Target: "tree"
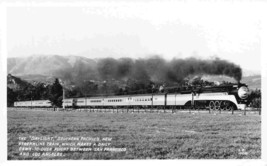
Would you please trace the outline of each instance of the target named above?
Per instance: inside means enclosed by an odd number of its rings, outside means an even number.
[[[257,108],[261,108],[261,90],[259,89],[255,89],[257,90],[252,90],[250,96],[249,95],[250,104],[252,107]]]
[[[7,87],[7,106],[10,107],[14,106],[14,103],[16,100],[17,95],[11,88]]]
[[[59,82],[60,81],[56,78],[54,83],[49,87],[49,95],[48,97],[51,102],[52,106],[55,107],[61,107],[62,105],[63,92],[63,88]]]

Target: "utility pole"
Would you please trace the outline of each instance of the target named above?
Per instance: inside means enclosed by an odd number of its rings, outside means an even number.
[[[62,106],[63,104],[63,109],[65,109],[65,102],[64,104],[65,96],[65,91],[63,86],[62,85],[63,95],[63,100],[62,104],[63,102]]]
[[[177,92],[175,90],[175,112],[176,110],[176,98]]]
[[[64,83],[62,79],[60,82],[60,83],[62,87],[62,99],[63,97],[62,102],[62,108],[65,109],[65,103],[64,102],[65,98],[65,94]]]
[[[85,111],[87,107],[87,92],[85,95]]]
[[[31,90],[31,110],[32,108],[32,88]]]
[[[152,113],[153,105],[153,85],[152,88],[152,96],[151,101],[152,99],[151,104],[151,111]]]

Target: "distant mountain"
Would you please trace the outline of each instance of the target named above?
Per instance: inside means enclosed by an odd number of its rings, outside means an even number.
[[[80,65],[86,65],[92,67],[96,66],[96,62],[93,60],[84,57],[68,56],[58,56],[60,55],[49,56],[35,55],[30,57],[22,58],[8,58],[7,64],[8,72],[9,73],[16,75],[36,75],[53,76],[57,70],[67,69],[80,67]]]
[[[61,56],[57,55],[49,56],[37,55],[24,58],[8,58],[7,63],[7,67],[8,73],[13,74],[11,75],[17,76],[24,79],[28,81],[34,81],[49,82],[54,81],[55,77],[63,78],[65,80],[75,80],[76,77],[90,75],[89,73],[94,73],[96,66],[96,61],[94,60],[83,57],[71,56]]]
[[[11,89],[16,91],[17,90],[23,89],[30,86],[32,85],[26,81],[23,80],[17,77],[13,76],[10,74],[8,74],[7,79],[7,87],[9,87]]]
[[[246,83],[250,89],[261,89],[261,75],[252,75],[254,76],[249,76],[243,77],[241,81],[244,83]]]
[[[242,83],[243,83],[247,84],[250,89],[261,89],[261,76],[259,75],[254,75],[250,76],[243,76],[241,82]],[[229,82],[236,83],[236,79],[235,81],[233,78],[225,76],[213,76],[207,75],[209,76],[203,76],[202,79],[205,80],[212,82],[221,82],[225,81]]]

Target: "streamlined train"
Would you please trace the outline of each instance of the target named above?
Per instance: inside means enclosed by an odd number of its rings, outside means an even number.
[[[198,109],[209,109],[214,111],[218,110],[222,110],[229,111],[238,109],[241,110],[245,109],[245,108],[248,103],[249,90],[246,84],[235,84],[233,85],[222,86],[216,87],[194,88],[183,90],[178,91],[177,93],[137,94],[127,95],[111,96],[91,97],[71,98],[63,99],[63,108],[125,108],[149,108],[180,109],[185,109],[189,108]],[[46,100],[40,101],[19,101],[14,103],[14,107],[51,107],[50,101]]]

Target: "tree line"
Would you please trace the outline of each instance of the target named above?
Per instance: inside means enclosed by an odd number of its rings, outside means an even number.
[[[30,84],[29,84],[26,86],[20,88],[14,89],[7,87],[7,106],[10,107],[14,106],[14,102],[17,101],[22,101],[41,100],[50,100],[52,104],[52,106],[56,107],[60,107],[62,106],[63,92],[63,88],[58,79],[55,79],[54,83],[50,85],[49,85],[42,83],[38,83],[34,85]]]
[[[249,98],[250,103],[249,105],[254,108],[261,108],[261,90],[259,89],[254,89],[256,90],[252,90],[250,95]]]

